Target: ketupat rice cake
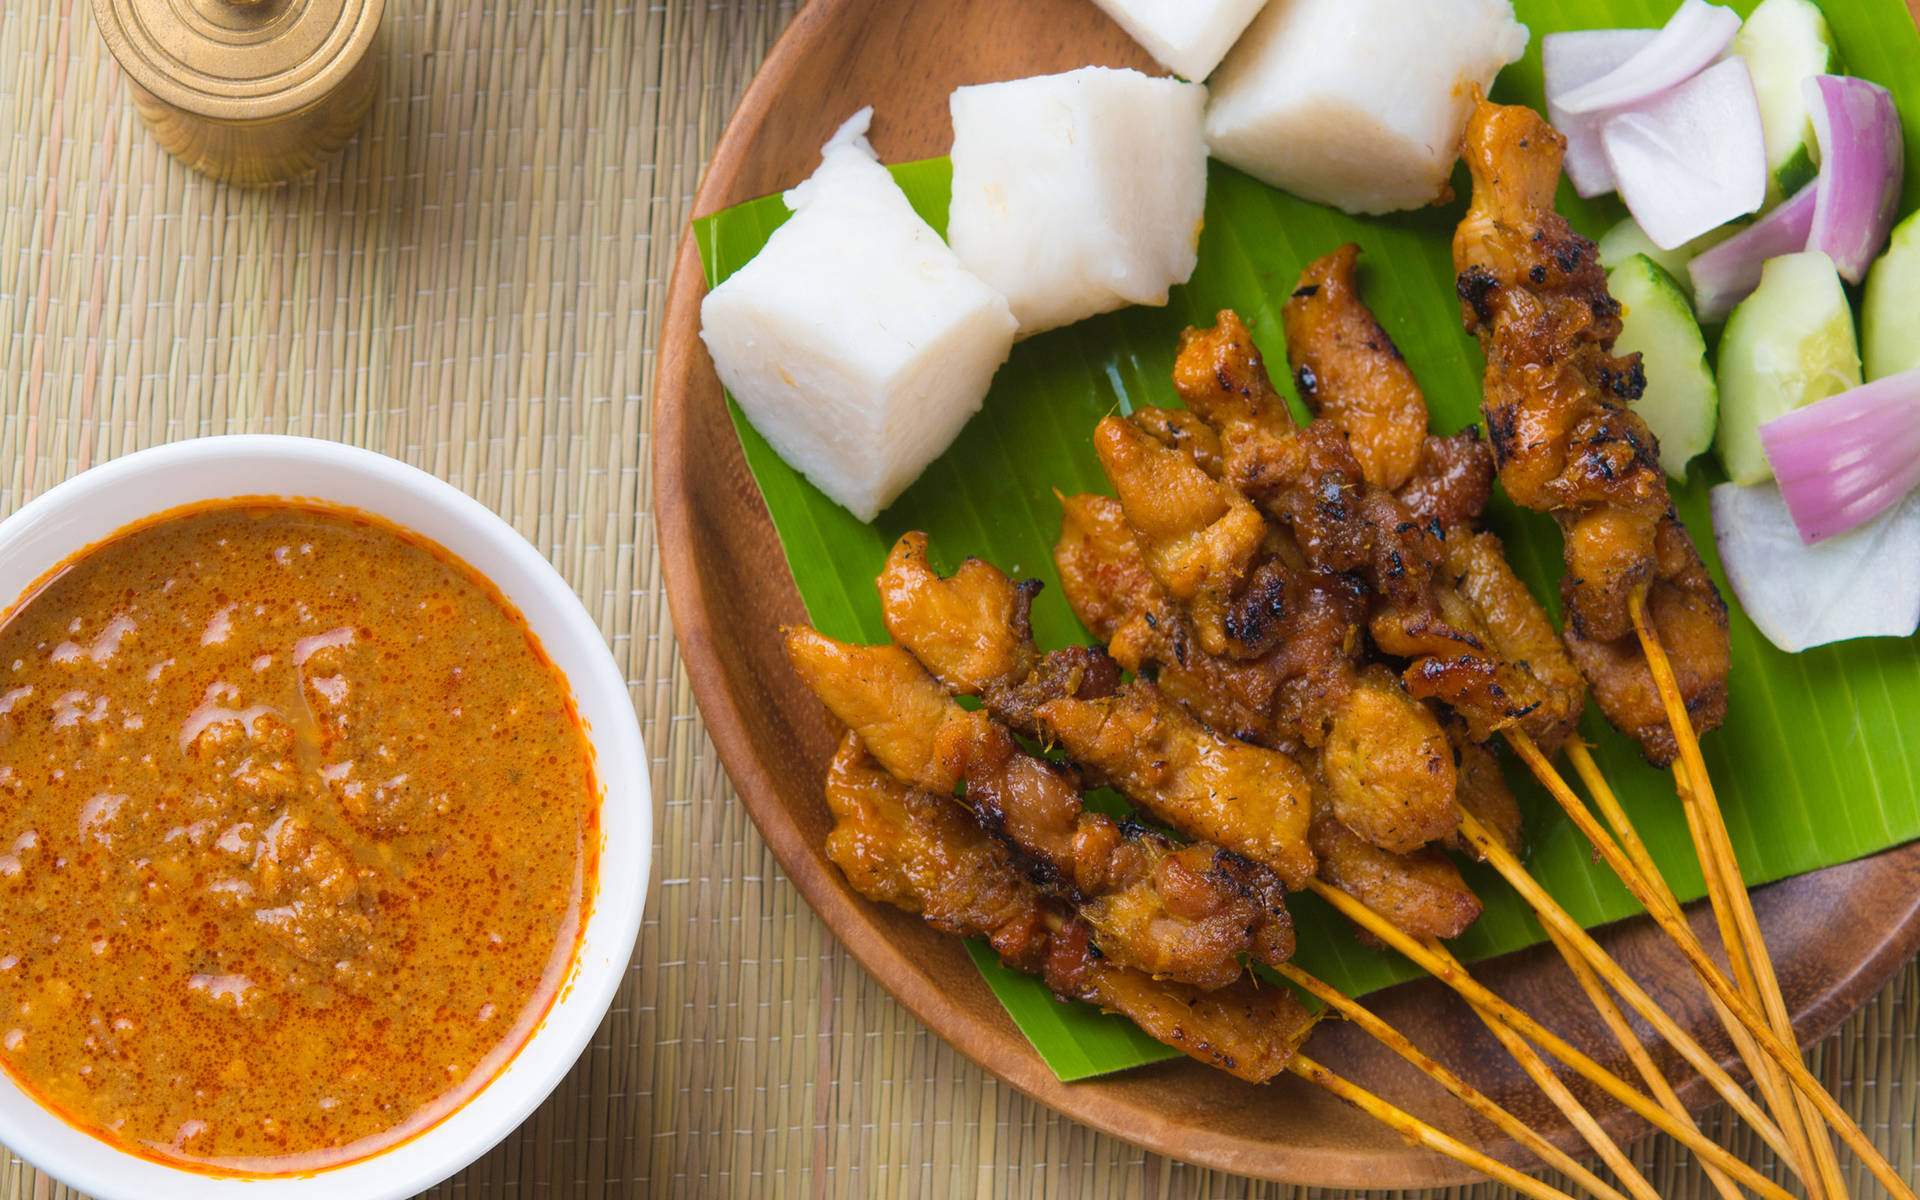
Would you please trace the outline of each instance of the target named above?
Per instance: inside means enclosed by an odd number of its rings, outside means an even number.
[[[822,163],[811,178],[784,195],[795,216],[774,232],[758,255],[709,293],[702,305],[702,333],[721,379],[752,424],[785,460],[862,521],[870,521],[942,453],[984,400],[990,380],[1011,349],[1016,324],[1003,297],[971,273],[913,209],[864,136],[872,109],[864,109],[846,122],[824,148]]]

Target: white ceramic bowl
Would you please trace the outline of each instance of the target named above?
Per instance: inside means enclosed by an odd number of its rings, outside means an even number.
[[[574,967],[547,1017],[502,1073],[459,1109],[425,1133],[370,1158],[303,1177],[222,1180],[126,1154],[51,1115],[0,1073],[0,1142],[61,1181],[104,1200],[296,1200],[315,1197],[405,1197],[432,1185],[473,1161],[521,1123],[572,1067],[610,1006],[638,934],[650,868],[651,806],[647,764],[632,703],[602,635],[567,583],[537,551],[492,511],[438,478],[376,453],[321,440],[268,436],[222,436],[166,445],[110,461],[46,492],[0,524],[0,614],[12,609],[32,583],[58,562],[150,514],[195,502],[243,496],[300,497],[360,508],[433,540],[491,580],[521,612],[569,684],[592,745],[602,798],[598,887]]]

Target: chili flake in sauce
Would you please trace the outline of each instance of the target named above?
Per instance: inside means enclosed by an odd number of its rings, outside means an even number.
[[[142,1153],[219,1170],[297,1172],[365,1156],[432,1125],[496,1074],[548,1009],[575,953],[595,871],[597,798],[588,746],[565,685],[516,613],[465,565],[419,539],[363,515],[286,503],[253,502],[189,509],[124,532],[67,563],[0,626],[0,1066],[81,1128]]]

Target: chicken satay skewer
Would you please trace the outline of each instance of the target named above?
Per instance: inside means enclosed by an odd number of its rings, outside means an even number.
[[[1586,1111],[1523,1042],[1510,1036],[1503,1039],[1516,1058],[1577,1129],[1643,1200],[1658,1194],[1642,1179],[1635,1179],[1630,1163]],[[1098,722],[1075,722],[1075,728],[1060,728],[1057,723],[1049,732],[1060,736],[1070,755],[1089,761],[1140,804],[1148,798],[1139,790],[1150,785],[1147,780],[1155,773],[1136,762],[1126,762],[1130,755],[1113,755],[1117,747],[1107,739],[1080,729],[1081,724],[1098,727]],[[1145,757],[1154,762],[1161,762],[1168,756],[1158,748]],[[1459,808],[1450,801],[1446,806],[1452,815],[1452,824],[1459,822]],[[1693,1122],[1682,1110],[1682,1121]],[[1726,1087],[1733,1092],[1732,1081],[1726,1081]],[[1190,337],[1188,347],[1196,344]],[[1255,373],[1249,366],[1248,377]]]
[[[1077,703],[1058,700],[1039,709],[1042,724],[1061,741],[1072,757],[1093,769],[1094,777],[1115,785],[1134,802],[1171,812],[1164,799],[1153,795],[1162,776],[1177,788],[1185,775],[1178,768],[1168,773],[1167,766],[1188,760],[1162,739],[1145,732],[1177,725],[1176,709],[1162,700],[1157,705],[1160,716],[1149,720],[1141,709],[1119,719],[1140,728],[1141,734],[1121,740],[1105,736],[1112,726],[1099,714],[1104,701]],[[1656,1200],[1659,1193],[1643,1180],[1637,1180],[1630,1162],[1522,1040],[1501,1036],[1533,1078],[1641,1200]],[[1785,1144],[1757,1106],[1695,1044],[1675,1042],[1730,1100],[1779,1144]],[[1649,1013],[1649,1018],[1672,1039],[1684,1038],[1675,1021]],[[1456,814],[1461,827],[1485,834],[1484,827],[1461,808]],[[1678,1122],[1668,1120],[1700,1142],[1705,1140],[1686,1116]],[[1137,705],[1153,705],[1156,694],[1140,689],[1132,694]],[[1208,794],[1233,794],[1233,788],[1209,788]],[[1331,886],[1316,878],[1307,884],[1317,890]],[[1649,1101],[1641,1100],[1644,1107],[1662,1112]],[[1243,747],[1241,753],[1256,754],[1255,748]],[[1643,1006],[1659,1013],[1648,999]],[[1534,884],[1535,895],[1545,894]]]
[[[1566,141],[1530,109],[1479,102],[1468,125],[1464,150],[1474,181],[1472,204],[1455,234],[1454,254],[1464,321],[1480,342],[1488,363],[1482,407],[1508,494],[1520,505],[1551,514],[1564,532],[1566,642],[1611,723],[1641,742],[1649,760],[1664,766],[1680,754],[1681,727],[1716,726],[1724,715],[1730,654],[1724,605],[1673,508],[1652,435],[1629,405],[1645,387],[1638,357],[1612,354],[1621,323],[1592,243],[1576,235],[1553,207]],[[1830,1147],[1803,1129],[1799,1102],[1764,1065],[1755,1076],[1796,1147],[1799,1170],[1818,1200],[1838,1178]],[[1784,1010],[1752,976],[1752,948],[1738,919],[1739,902],[1716,887],[1716,909],[1749,1011],[1767,1010],[1775,1044],[1792,1044],[1782,1033]],[[1684,708],[1676,717],[1657,688],[1647,653],[1648,589],[1658,594],[1659,627],[1685,652]],[[1711,821],[1703,821],[1695,844],[1709,881],[1716,873]]]
[[[1556,1095],[1555,1089],[1559,1086],[1557,1081],[1549,1075],[1543,1080],[1542,1075],[1547,1073],[1523,1041],[1515,1046],[1510,1034],[1508,1040],[1509,1048],[1515,1052],[1516,1057],[1543,1088],[1559,1105],[1576,1127],[1584,1132],[1593,1131],[1589,1136],[1589,1141],[1605,1156],[1617,1163],[1619,1159],[1607,1155],[1608,1150],[1613,1148],[1603,1140],[1604,1135],[1596,1137],[1592,1134],[1597,1132],[1589,1116],[1579,1107],[1570,1094],[1566,1094],[1562,1087]],[[1083,570],[1069,573],[1080,583],[1082,592],[1087,590],[1085,585],[1092,580],[1101,576],[1102,572],[1085,570],[1089,563],[1085,556],[1085,547],[1081,547],[1081,553],[1071,557]],[[1077,598],[1081,601],[1079,607],[1086,610],[1087,615],[1097,618],[1091,623],[1097,625],[1101,623],[1098,618],[1102,614],[1094,610],[1095,598],[1089,595],[1083,595]],[[1190,651],[1182,663],[1184,669],[1193,667],[1197,665],[1196,655],[1204,659],[1204,651],[1196,649]],[[1575,957],[1570,960],[1570,967],[1577,970],[1585,966],[1584,962]],[[1691,1117],[1685,1114],[1684,1109],[1679,1109],[1679,1119],[1691,1123]],[[1087,505],[1082,504],[1079,509],[1069,508],[1070,513],[1086,509]],[[1091,514],[1091,509],[1081,514],[1084,518]],[[1329,879],[1329,881],[1340,887],[1340,881]],[[1116,567],[1120,565],[1117,560],[1109,566]],[[1639,1044],[1635,1040],[1634,1047],[1638,1050]],[[1151,583],[1146,581],[1145,586],[1152,587]],[[1451,810],[1454,806],[1450,803],[1447,807]],[[1112,575],[1111,569],[1104,574]],[[1628,1178],[1624,1171],[1621,1177]],[[1645,1059],[1643,1050],[1640,1058]],[[1190,340],[1189,346],[1196,344]],[[1664,1087],[1664,1079],[1660,1083]],[[1064,573],[1067,567],[1062,567]],[[1610,1004],[1611,1000],[1605,1001]]]
[[[1647,609],[1644,588],[1630,598],[1630,613],[1680,752],[1673,766],[1676,783],[1731,965],[1743,995],[1763,1008],[1774,1033],[1789,1046],[1796,1041],[1780,989],[1700,748],[1699,741],[1671,664]],[[1820,1127],[1812,1098],[1804,1095],[1796,1098],[1822,1188],[1838,1198],[1847,1195],[1832,1143]]]
[[[1086,953],[1086,929],[1069,905],[1045,895],[1016,868],[1005,847],[965,815],[964,806],[893,777],[871,758],[857,734],[847,734],[828,772],[827,798],[837,820],[827,850],[857,891],[917,914],[947,932],[985,937],[1014,967],[1041,975],[1052,989],[1124,1013],[1162,1041],[1249,1080],[1266,1080],[1284,1068],[1326,1089],[1404,1135],[1539,1200],[1568,1200],[1573,1198],[1459,1142],[1300,1054],[1300,1047],[1318,1018],[1308,1015],[1284,989],[1259,988],[1245,978],[1214,994],[1143,975]],[[1603,1185],[1593,1193],[1602,1200],[1622,1200]],[[1375,1018],[1403,1046],[1407,1041]]]
[[[1412,937],[1344,892],[1314,879],[1307,887],[1348,918],[1454,990],[1477,1009],[1491,1013],[1624,1106],[1757,1193],[1775,1200],[1787,1200],[1791,1194],[1689,1125],[1677,1121],[1658,1104],[1474,979],[1437,941],[1424,942]],[[1778,1154],[1782,1139],[1772,1121],[1729,1080],[1730,1091],[1741,1100],[1734,1108]]]
[[[988,695],[988,708],[1021,724],[1024,715],[1010,693],[1033,690],[1033,682],[1022,682],[1029,673],[1037,680],[1045,671],[1025,632],[1023,589],[986,564],[971,560],[949,579],[935,575],[927,565],[925,536],[909,533],[898,542],[879,581],[888,629],[951,689]],[[1658,1192],[1636,1173],[1630,1161],[1523,1041],[1514,1051],[1533,1060],[1527,1065],[1534,1077],[1641,1200],[1658,1200]],[[1367,1029],[1419,1066],[1430,1062],[1375,1018]],[[1324,998],[1351,1011],[1353,1003],[1308,977],[1302,979]],[[1450,1077],[1437,1079],[1451,1091],[1462,1085]],[[1273,964],[1284,973],[1303,975],[1289,964]],[[1183,758],[1168,751],[1167,761]]]
[[[1437,1151],[1497,1181],[1538,1200],[1573,1200],[1568,1194],[1473,1149],[1329,1070],[1303,1054],[1296,1054],[1287,1065],[1289,1071],[1320,1086],[1395,1130],[1411,1141]]]

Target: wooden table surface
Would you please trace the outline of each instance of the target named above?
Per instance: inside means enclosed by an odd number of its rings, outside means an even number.
[[[786,883],[741,810],[707,743],[673,644],[655,553],[646,431],[661,298],[700,169],[747,80],[797,6],[787,0],[677,0],[480,4],[467,0],[389,0],[381,95],[361,137],[310,181],[256,193],[218,187],[174,165],[145,132],[83,0],[6,0],[0,30],[0,515],[90,464],[159,441],[224,432],[298,432],[370,445],[455,481],[515,523],[577,587],[623,666],[648,738],[658,822],[649,913],[628,980],[588,1053],[533,1119],[433,1196],[850,1196],[1295,1197],[1309,1192],[1197,1171],[1062,1120],[987,1076],[923,1030],[839,949]],[[1815,1055],[1840,1097],[1911,1177],[1920,1089],[1920,973],[1912,965]],[[1634,1152],[1666,1197],[1711,1194],[1683,1154],[1648,1144]],[[0,1161],[0,1200],[74,1194],[14,1156]],[[1447,1194],[1478,1199],[1511,1194],[1488,1186]]]

